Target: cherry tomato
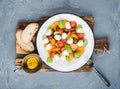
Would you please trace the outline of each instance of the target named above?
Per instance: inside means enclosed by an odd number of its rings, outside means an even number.
[[[64,48],[64,43],[65,42],[61,41],[56,42],[58,43],[58,46],[62,48],[63,46]]]
[[[84,37],[84,33],[79,33],[77,34],[79,38],[83,39]]]
[[[77,25],[78,24],[74,21],[70,21],[71,28],[72,27],[76,27]]]
[[[52,59],[55,55],[55,52],[52,51],[50,54],[50,56]]]
[[[65,31],[62,29],[60,29],[58,30],[59,34],[61,34]]]
[[[64,51],[66,49],[63,47],[62,46],[61,51]]]

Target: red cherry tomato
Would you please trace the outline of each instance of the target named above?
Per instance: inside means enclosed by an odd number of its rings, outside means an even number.
[[[62,29],[60,29],[58,30],[59,34],[61,34],[65,31]]]
[[[51,52],[50,55],[51,59],[52,58],[55,56],[55,52]]]
[[[58,43],[58,46],[62,48],[63,46],[64,48],[64,43],[65,42],[61,41],[56,42]]]
[[[83,39],[84,37],[84,33],[79,33],[77,34],[79,38]]]
[[[62,46],[61,51],[64,51],[66,49],[63,47]]]
[[[77,25],[78,24],[74,21],[70,21],[71,28],[72,27],[76,27]]]

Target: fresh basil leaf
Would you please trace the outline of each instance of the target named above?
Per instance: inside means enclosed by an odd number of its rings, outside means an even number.
[[[60,28],[65,28],[65,25],[63,21],[61,21],[63,20],[59,21],[58,26]]]
[[[83,44],[83,45],[85,48],[88,44],[88,40],[86,39]]]
[[[82,54],[80,52],[76,52],[75,54],[74,52],[74,58],[79,58]]]
[[[53,61],[54,60],[50,57],[48,57],[47,60],[48,63],[52,63]]]
[[[76,28],[76,32],[77,31],[82,28],[83,28],[82,25],[78,25]]]
[[[67,52],[72,53],[72,50],[70,46],[69,45],[65,45],[65,48]]]
[[[60,32],[56,31],[55,30],[54,35],[58,35],[58,33]]]
[[[42,37],[42,40],[46,39],[48,37],[44,34]]]

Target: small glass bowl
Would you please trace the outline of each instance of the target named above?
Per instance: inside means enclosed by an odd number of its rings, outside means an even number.
[[[28,73],[34,73],[40,70],[41,66],[42,66],[42,62],[40,57],[38,56],[40,55],[34,54],[30,54],[28,55],[23,58],[22,65],[23,70]],[[33,56],[38,63],[36,67],[31,69],[30,67],[29,69],[27,62],[29,58],[33,58]]]

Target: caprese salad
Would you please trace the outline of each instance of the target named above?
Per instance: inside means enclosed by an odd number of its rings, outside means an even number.
[[[83,31],[83,26],[80,24],[74,21],[62,20],[58,20],[60,21],[57,21],[50,25],[43,36],[42,35],[43,44],[44,42],[44,47],[47,51],[49,56],[47,57],[46,61],[50,63],[51,63],[55,60],[53,59],[64,56],[66,60],[70,62],[71,61],[74,59],[74,60],[81,57],[82,54],[84,54],[85,50],[86,45],[87,47],[88,41],[89,40],[85,39],[84,29]]]

